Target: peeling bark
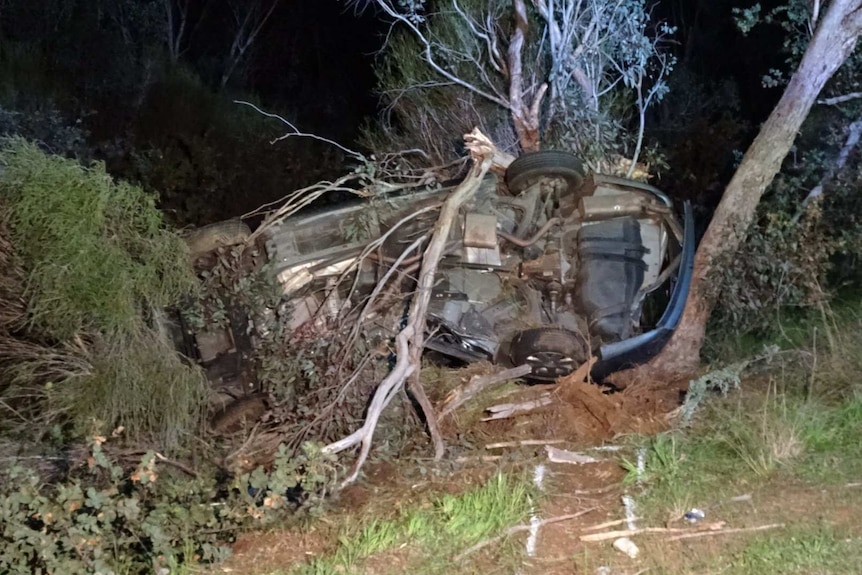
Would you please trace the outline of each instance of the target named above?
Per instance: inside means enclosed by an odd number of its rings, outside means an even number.
[[[525,102],[522,55],[524,43],[528,29],[528,22],[524,0],[513,0],[516,24],[510,40],[508,52],[509,87],[509,104],[514,126],[523,152],[531,152],[538,151],[540,147],[539,119],[541,103],[547,89],[547,84],[542,84],[536,91],[531,104]]]

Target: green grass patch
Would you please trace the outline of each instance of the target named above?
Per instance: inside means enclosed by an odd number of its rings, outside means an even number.
[[[741,552],[737,552],[731,561],[729,573],[741,575],[770,575],[828,573],[832,575],[845,574],[858,574],[862,559],[862,548],[858,539],[854,540],[846,533],[829,526],[800,526],[752,539]]]
[[[640,440],[634,449],[646,449],[645,466],[640,482],[644,493],[638,500],[646,514],[656,519],[678,516],[690,508],[706,506],[784,477],[790,477],[810,483],[819,482],[835,483],[853,480],[862,472],[862,398],[851,396],[839,402],[808,400],[799,396],[772,393],[746,392],[706,405],[691,427]],[[622,462],[628,470],[627,481],[632,484],[638,483],[634,456]]]
[[[362,525],[347,524],[338,536],[336,547],[332,553],[289,571],[290,575],[317,575],[333,573],[359,573],[364,560],[378,554],[397,551],[407,557],[413,573],[452,573],[452,559],[454,555],[483,540],[499,535],[507,528],[523,521],[527,517],[534,494],[527,481],[516,479],[504,474],[497,474],[484,485],[458,495],[446,495],[433,500],[430,504],[406,509],[390,519],[374,519]],[[464,572],[463,565],[457,571]]]
[[[780,344],[785,351],[773,356],[769,374],[755,379],[746,378],[742,367],[732,385],[722,385],[734,364],[700,379],[707,384],[698,390],[699,398],[691,420],[675,431],[655,437],[636,439],[635,448],[646,449],[646,469],[641,481],[643,488],[642,506],[647,513],[665,516],[669,510],[682,512],[689,506],[699,507],[786,477],[810,483],[852,481],[862,474],[862,382],[859,378],[862,366],[862,301],[846,299],[776,327],[772,340],[760,340],[761,344]],[[745,339],[749,353],[762,347]],[[627,460],[630,478],[634,478],[634,465]],[[737,359],[739,355],[730,354],[727,359]]]

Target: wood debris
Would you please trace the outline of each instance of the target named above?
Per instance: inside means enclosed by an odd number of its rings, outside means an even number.
[[[491,414],[480,421],[488,421],[508,418],[550,405],[553,401],[548,392],[536,399],[519,403],[509,403],[492,406],[485,409]]]

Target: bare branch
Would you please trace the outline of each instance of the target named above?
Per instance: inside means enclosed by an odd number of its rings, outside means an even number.
[[[854,92],[842,95],[818,100],[817,103],[823,105],[835,105],[839,104],[856,99],[862,98],[862,92]]]
[[[794,222],[798,221],[809,205],[823,194],[824,187],[829,181],[833,179],[838,172],[844,168],[851,152],[858,144],[862,135],[862,120],[857,120],[849,125],[847,129],[848,133],[844,144],[841,149],[835,162],[827,171],[818,183],[808,194],[802,202],[798,211],[793,218]]]
[[[416,294],[411,303],[406,327],[396,336],[396,364],[377,389],[368,408],[366,419],[362,427],[350,435],[323,448],[325,453],[338,453],[361,443],[361,449],[353,470],[344,481],[343,486],[355,480],[369,453],[374,432],[381,413],[402,388],[407,379],[420,367],[415,358],[414,346],[421,351],[426,323],[426,315],[438,263],[445,249],[452,224],[462,205],[474,194],[491,165],[495,148],[485,136],[476,130],[464,137],[471,152],[474,164],[470,174],[451,194],[442,208],[431,240],[423,258]]]
[[[497,536],[480,542],[464,551],[455,558],[457,562],[471,554],[489,545],[493,544],[519,532],[528,531],[536,525],[539,527],[570,520],[583,516],[596,510],[599,507],[592,507],[576,513],[553,517],[541,520],[536,523],[515,526],[508,529],[502,534]]]
[[[490,91],[484,90],[460,77],[450,70],[440,65],[434,57],[433,52],[435,48],[446,50],[445,46],[433,43],[419,28],[416,23],[397,11],[385,0],[376,0],[383,11],[394,20],[408,27],[412,33],[423,46],[423,57],[433,70],[448,80],[488,100],[508,109],[510,104],[504,99]]]
[[[306,137],[327,143],[336,147],[358,160],[364,160],[364,156],[358,152],[350,149],[330,139],[313,134],[302,132],[290,122],[281,116],[277,114],[264,111],[255,105],[247,101],[235,100],[234,103],[249,106],[259,113],[267,117],[274,118],[279,120],[289,127],[292,131],[279,137],[274,139],[269,143],[274,143],[292,137]]]

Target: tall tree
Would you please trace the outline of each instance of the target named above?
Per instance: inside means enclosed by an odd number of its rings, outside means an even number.
[[[716,266],[729,261],[728,256],[737,252],[755,215],[755,210],[763,194],[779,170],[812,106],[826,83],[854,51],[858,37],[862,34],[862,0],[832,0],[816,28],[798,67],[788,83],[782,97],[749,148],[727,187],[697,252],[691,290],[680,325],[661,353],[644,369],[648,373],[687,373],[696,370],[705,334],[706,324],[720,294],[720,287],[709,283]],[[812,13],[812,21],[818,17]]]
[[[270,19],[280,0],[227,0],[227,4],[231,18],[231,25],[232,41],[224,65],[220,81],[221,88],[225,87],[257,39],[260,33]]]
[[[589,161],[611,152],[625,152],[619,129],[631,113],[639,127],[635,132],[635,156],[639,153],[645,110],[666,92],[665,76],[673,68],[674,58],[659,47],[673,29],[653,22],[644,0],[344,0],[350,5],[376,8],[400,29],[388,37],[379,71],[384,98],[404,129],[417,139],[447,140],[453,134],[487,122],[490,114],[506,113],[513,142],[499,140],[497,145],[535,152],[550,133],[557,144],[576,150]],[[634,104],[620,115],[619,96],[628,92]],[[429,126],[439,129],[429,136]]]

